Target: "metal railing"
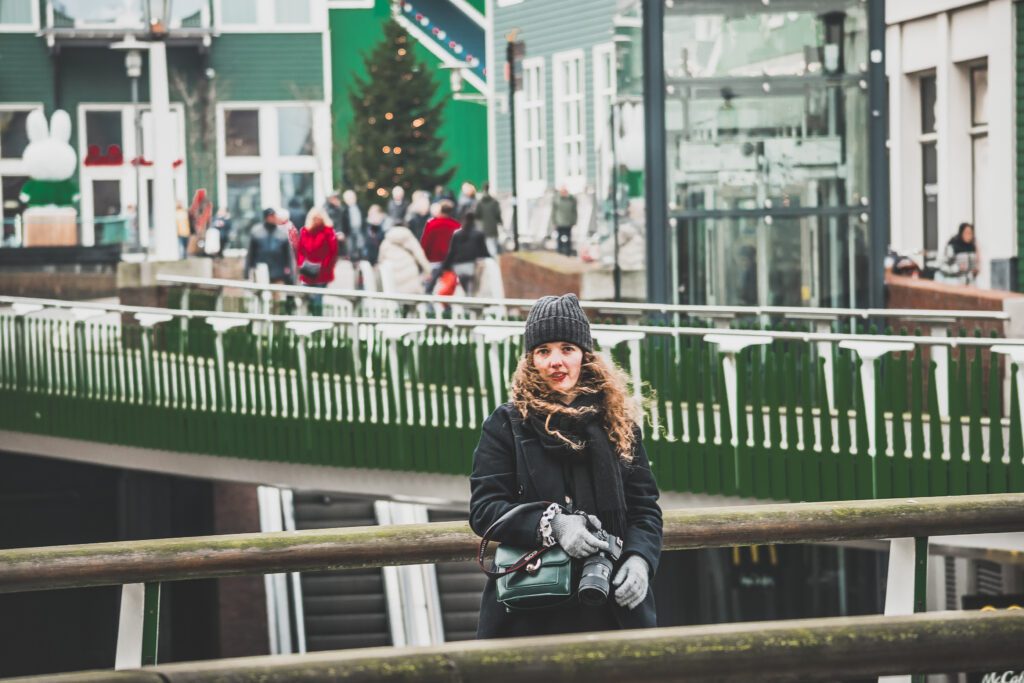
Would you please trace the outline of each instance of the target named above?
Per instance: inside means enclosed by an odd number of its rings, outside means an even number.
[[[351,317],[297,317],[152,308],[2,297],[12,308],[0,320],[0,393],[11,408],[0,413],[0,428],[145,447],[312,464],[466,474],[482,420],[507,396],[507,383],[521,355],[521,322],[423,319],[386,320]],[[1024,340],[916,336],[852,335],[798,331],[717,330],[695,327],[594,325],[594,336],[603,349],[629,371],[648,418],[647,448],[662,486],[669,490],[787,500],[823,500],[1024,491],[1024,446],[1020,395]],[[70,311],[61,320],[44,312],[53,307]],[[102,313],[119,313],[112,325]]]
[[[123,584],[125,592],[138,590],[144,580],[150,595],[159,595],[159,582],[258,573],[389,566],[466,560],[474,556],[478,540],[465,522],[366,527],[0,550],[0,593]],[[889,576],[901,576],[914,586],[912,601],[901,595],[887,595],[887,615],[923,612],[925,603],[927,536],[938,534],[994,533],[1024,530],[1024,494],[1006,494],[925,499],[866,501],[667,511],[664,516],[664,550],[744,545],[894,538],[893,544],[909,542],[913,551],[890,557]],[[657,680],[665,657],[690,650],[682,646],[708,636],[735,633],[748,642],[760,642],[760,655],[775,662],[775,675],[798,672],[812,678],[841,667],[851,642],[902,633],[898,648],[864,658],[873,674],[962,670],[962,665],[993,667],[1021,663],[1020,647],[1011,647],[1011,654],[968,663],[965,653],[987,653],[990,643],[1019,643],[1024,635],[1024,615],[930,615],[899,619],[874,617],[711,627],[686,630],[673,629],[602,635],[599,644],[610,654],[629,641],[644,643],[652,660],[638,666],[636,679]],[[120,639],[149,639],[142,646],[155,664],[158,612],[137,607],[135,615],[125,615],[127,599],[123,600]],[[168,666],[167,672],[190,670],[201,680],[224,669],[252,667],[232,680],[247,680],[258,671],[268,676],[268,659]],[[317,667],[329,661],[340,667],[351,666],[366,654],[356,651],[275,660],[277,676],[285,680],[298,664]],[[974,642],[974,638],[993,638],[978,649],[955,649],[956,657],[939,656],[930,662],[918,649],[927,640],[933,653],[942,632]],[[780,656],[787,651],[786,641],[799,652],[817,651],[821,659],[814,665],[802,665]],[[390,657],[425,657],[432,650],[375,650],[382,668]],[[761,642],[754,633],[780,634],[790,628],[806,635],[789,639],[767,638]],[[365,670],[366,680],[383,680],[384,669],[372,666]],[[468,645],[468,651],[491,648],[506,649],[501,643]],[[551,653],[537,659],[537,666],[552,666]],[[466,644],[442,646],[448,654],[467,648]],[[693,675],[710,675],[711,670],[696,668]],[[824,637],[832,629],[844,638]],[[908,645],[906,634],[916,634]]]
[[[1009,319],[1009,314],[999,311],[931,310],[909,309],[856,309],[825,307],[815,308],[807,307],[678,305],[584,300],[580,302],[582,307],[599,315],[622,315],[632,317],[673,314],[689,318],[708,319],[726,322],[736,318],[782,318],[790,320],[811,321],[827,325],[837,321],[891,319],[926,325],[947,325],[954,320],[986,321],[1003,323]],[[388,302],[398,305],[406,305],[412,310],[416,305],[423,304],[434,306],[458,306],[474,311],[505,311],[509,309],[528,309],[536,300],[516,298],[500,299],[458,296],[445,296],[390,293],[351,289],[312,290],[301,286],[260,284],[242,280],[207,278],[167,274],[157,276],[157,281],[166,284],[221,290],[230,288],[253,292],[307,296],[323,294],[356,302]]]

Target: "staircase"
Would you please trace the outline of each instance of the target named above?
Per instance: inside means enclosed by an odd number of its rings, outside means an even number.
[[[318,651],[393,645],[392,641],[381,569],[307,572],[301,575],[302,597],[307,651]],[[294,511],[297,530],[376,525],[373,501],[347,498],[324,492],[294,491]]]

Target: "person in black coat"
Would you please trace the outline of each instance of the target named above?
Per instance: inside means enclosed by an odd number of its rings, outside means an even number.
[[[658,491],[638,428],[640,412],[629,391],[625,373],[594,352],[589,322],[574,294],[539,299],[527,317],[524,354],[512,379],[511,402],[499,407],[486,421],[474,457],[471,479],[470,526],[481,537],[506,513],[515,511],[491,532],[492,540],[529,549],[558,544],[577,562],[608,546],[593,533],[597,527],[624,540],[621,556],[615,567],[607,602],[595,608],[573,600],[546,609],[508,610],[496,600],[495,579],[489,579],[481,599],[478,639],[654,627],[657,623],[651,580],[658,567],[662,542],[662,521]]]
[[[448,253],[441,266],[440,271],[453,270],[457,276],[467,296],[474,296],[476,289],[476,260],[482,258],[489,258],[491,255],[486,242],[486,237],[477,227],[474,213],[470,211],[463,216],[461,228],[452,234]]]

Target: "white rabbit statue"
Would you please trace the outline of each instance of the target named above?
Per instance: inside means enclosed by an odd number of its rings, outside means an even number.
[[[21,190],[20,199],[30,207],[24,212],[24,246],[69,246],[78,244],[77,215],[74,205],[78,199],[78,188],[73,178],[77,163],[75,151],[70,144],[71,120],[66,111],[58,110],[53,113],[49,127],[42,110],[34,110],[27,116],[26,127],[29,141],[22,158],[31,176]]]
[[[70,143],[71,121],[67,111],[58,110],[53,113],[49,127],[41,110],[34,110],[28,115],[26,125],[29,142],[22,157],[31,177],[22,189],[22,200],[31,206],[43,206],[47,205],[64,206],[73,204],[77,197],[77,188],[72,178],[76,169],[77,157]]]

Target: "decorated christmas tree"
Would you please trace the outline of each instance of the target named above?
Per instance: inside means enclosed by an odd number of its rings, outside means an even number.
[[[393,186],[402,185],[408,192],[420,189],[431,191],[439,184],[446,186],[455,171],[444,168],[446,161],[438,131],[441,127],[444,102],[437,99],[437,86],[431,70],[413,54],[413,41],[402,27],[392,20],[385,24],[383,39],[365,59],[367,79],[357,78],[351,97],[353,116],[349,141],[344,157],[344,175],[346,184],[356,190],[364,207],[372,203],[386,203]]]

